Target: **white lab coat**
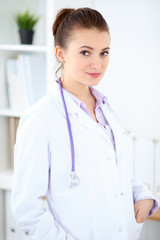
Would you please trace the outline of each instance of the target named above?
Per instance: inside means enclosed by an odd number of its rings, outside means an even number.
[[[17,134],[17,139],[15,147],[15,168],[13,188],[11,198],[11,204],[14,215],[21,229],[29,231],[32,238],[36,240],[134,240],[138,239],[142,224],[137,224],[134,215],[133,202],[144,196],[153,196],[146,188],[135,180],[131,179],[128,173],[127,166],[127,159],[122,158],[123,155],[122,138],[126,137],[123,133],[123,129],[113,115],[107,108],[105,104],[102,109],[115,135],[117,158],[111,142],[103,129],[81,109],[77,105],[66,92],[64,94],[68,110],[72,128],[75,150],[75,163],[76,173],[80,180],[80,184],[70,189],[68,184],[71,167],[71,155],[69,138],[63,105],[60,93],[57,85],[55,89],[23,114]],[[48,209],[44,208],[41,197],[45,195],[48,202]]]

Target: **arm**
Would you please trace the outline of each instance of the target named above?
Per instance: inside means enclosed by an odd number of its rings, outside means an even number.
[[[145,185],[141,183],[141,182],[134,178],[133,177],[132,182],[133,198],[135,205],[134,204],[135,215],[137,222],[143,222],[145,221],[147,217],[151,216],[153,213],[157,211],[158,207],[158,203],[155,198]]]
[[[66,234],[62,228],[58,225],[51,214],[48,210],[44,208],[43,203],[42,196],[46,195],[48,189],[49,171],[50,166],[49,157],[49,144],[48,137],[43,125],[42,125],[37,117],[32,115],[25,119],[25,117],[21,119],[20,124],[17,135],[17,139],[15,147],[15,158],[14,179],[12,192],[11,197],[11,205],[12,211],[17,221],[20,228],[25,231],[28,231],[31,237],[36,240],[55,240],[66,239]]]

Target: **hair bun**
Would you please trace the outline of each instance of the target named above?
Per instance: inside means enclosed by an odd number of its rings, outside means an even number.
[[[57,15],[52,29],[53,33],[54,37],[55,36],[58,28],[65,20],[71,13],[75,11],[75,9],[71,8],[64,8],[60,10]]]

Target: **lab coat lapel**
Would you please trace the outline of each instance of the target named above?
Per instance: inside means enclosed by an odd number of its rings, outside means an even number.
[[[63,109],[64,112],[64,108],[62,98],[59,87],[58,83],[53,83],[51,88],[49,92],[49,93],[51,97],[55,97],[56,99]],[[69,115],[71,112],[71,114],[74,113],[78,113],[78,110],[77,105],[65,91],[63,91],[64,97],[66,104]]]
[[[124,130],[123,128],[118,121],[114,115],[111,111],[107,106],[107,104],[105,104],[102,106],[102,110],[106,119],[108,122],[113,132],[115,140],[116,148],[116,153],[118,157],[120,155],[121,147],[122,138],[125,133],[124,134]]]
[[[98,123],[85,113],[73,100],[67,93],[68,92],[63,91],[64,96],[67,108],[69,115],[69,117],[72,125],[72,119],[76,120],[75,119],[75,113],[78,119],[79,123],[80,124],[86,128],[87,128],[94,132],[98,135],[106,139],[112,145],[107,135],[103,129],[98,124]],[[51,92],[51,96],[53,94],[54,96],[62,106],[64,109],[61,94],[59,88],[58,83],[52,88]]]
[[[109,139],[109,138],[106,133],[98,123],[84,112],[82,109],[79,109],[78,116],[79,123],[84,127],[90,130],[101,137],[107,140],[112,145]]]
[[[77,119],[79,124],[89,130],[90,130],[96,134],[109,141],[110,145],[111,143],[108,136],[107,135],[100,125],[93,119],[82,110],[73,100],[69,95],[65,94],[64,95],[65,99],[69,115],[69,117],[72,125],[72,117],[75,121],[75,113],[77,117]]]

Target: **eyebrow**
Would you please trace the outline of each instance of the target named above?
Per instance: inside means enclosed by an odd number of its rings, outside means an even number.
[[[82,48],[87,48],[91,50],[95,50],[91,47],[87,46],[82,46],[81,48],[80,46],[80,50]],[[107,47],[105,48],[101,49],[103,50],[106,50],[111,48]]]

